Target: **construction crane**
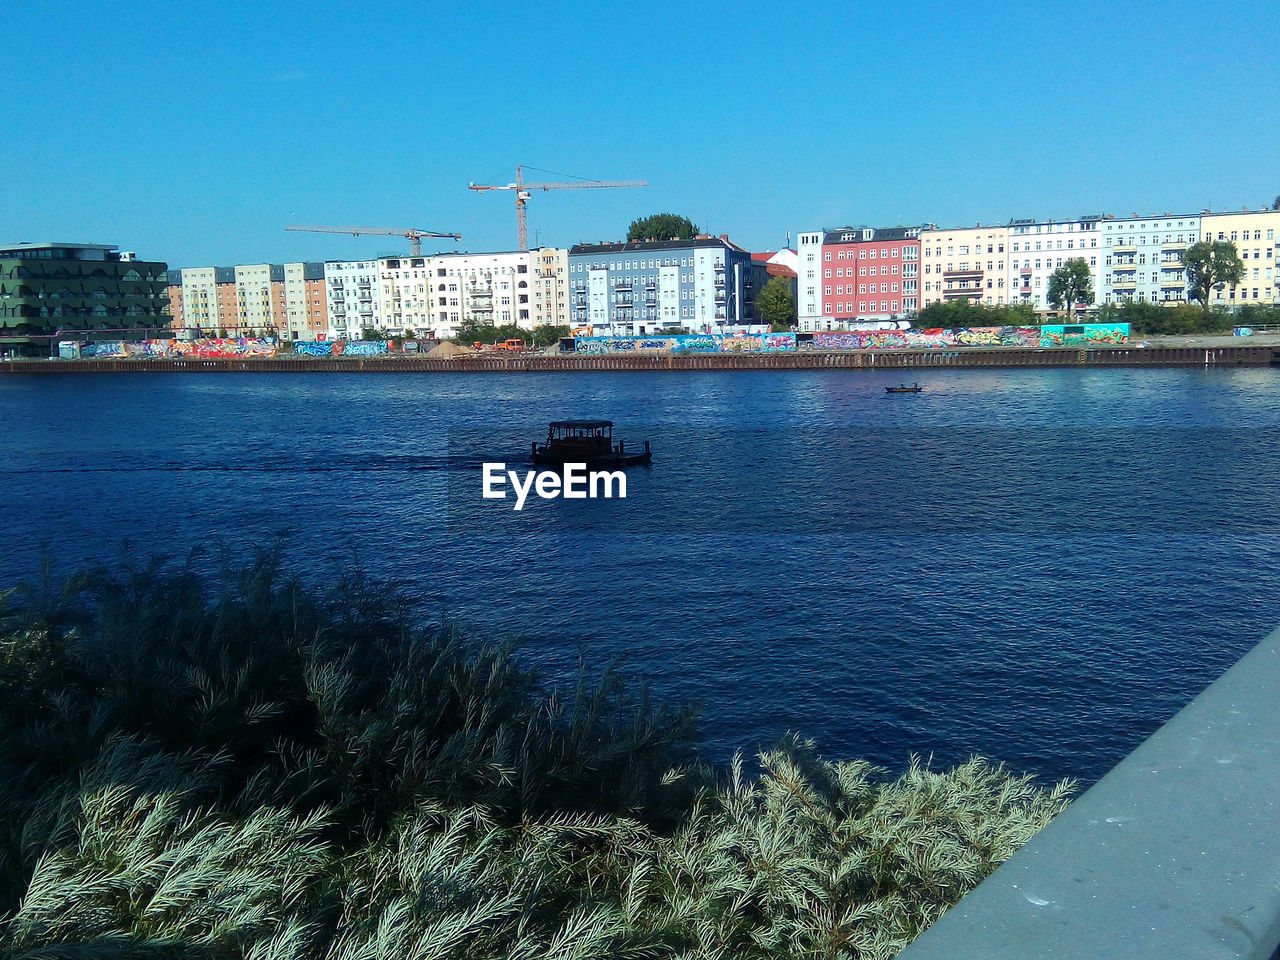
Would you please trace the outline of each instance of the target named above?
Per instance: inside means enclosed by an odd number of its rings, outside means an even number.
[[[290,225],[284,229],[291,231],[348,234],[354,236],[368,235],[385,236],[403,236],[411,241],[411,256],[421,256],[421,238],[449,238],[457,241],[461,240],[461,235],[454,233],[441,233],[409,228],[326,226]]]
[[[526,205],[532,191],[537,190],[598,188],[642,187],[649,185],[644,181],[590,181],[568,182],[527,182],[523,180],[522,165],[517,165],[516,179],[514,183],[503,185],[479,185],[472,182],[467,188],[478,192],[492,190],[515,190],[518,241],[520,251],[528,251],[528,237],[526,213]]]

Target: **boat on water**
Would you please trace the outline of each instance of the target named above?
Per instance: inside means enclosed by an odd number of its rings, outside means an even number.
[[[923,392],[923,388],[917,384],[909,386],[903,385],[886,387],[885,389],[887,394],[908,393],[918,393]]]
[[[620,467],[651,464],[650,442],[644,440],[642,448],[634,445],[628,450],[625,441],[614,441],[612,435],[613,422],[605,420],[572,420],[550,422],[546,441],[542,443],[533,442],[531,457],[535,464],[562,465],[566,463],[583,463],[589,466],[605,466]]]

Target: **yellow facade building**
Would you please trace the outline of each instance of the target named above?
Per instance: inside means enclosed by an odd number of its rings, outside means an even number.
[[[1008,226],[976,226],[972,228],[940,229],[932,226],[920,232],[921,257],[920,290],[921,309],[932,303],[962,298],[992,306],[1010,303],[1006,269],[1010,230]]]
[[[1244,266],[1244,275],[1239,285],[1214,292],[1211,304],[1216,307],[1237,307],[1249,304],[1274,305],[1280,302],[1277,285],[1280,266],[1280,210],[1260,210],[1231,213],[1204,213],[1201,218],[1201,236],[1204,241],[1224,240],[1234,243]]]

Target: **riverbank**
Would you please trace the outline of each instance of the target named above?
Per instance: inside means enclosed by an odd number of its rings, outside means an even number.
[[[0,362],[0,374],[135,373],[267,373],[336,372],[425,373],[621,371],[728,370],[812,370],[816,369],[893,370],[981,367],[1066,367],[1255,366],[1280,365],[1280,338],[1240,345],[1240,338],[1164,338],[1176,343],[1141,345],[1046,348],[993,347],[940,350],[899,350],[741,354],[660,354],[640,355],[528,354],[516,355],[470,354],[447,358],[405,356],[178,359],[26,360]]]

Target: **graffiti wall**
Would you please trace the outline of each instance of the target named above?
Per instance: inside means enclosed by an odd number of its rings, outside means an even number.
[[[813,349],[820,350],[850,351],[872,349],[900,349],[909,346],[905,331],[842,331],[813,333]]]
[[[628,337],[575,337],[575,352],[594,355],[643,351],[669,352],[677,354],[710,353],[786,352],[796,350],[796,335],[792,333],[771,333],[767,334],[704,334]]]
[[[292,344],[295,355],[318,357],[339,356],[372,356],[388,354],[393,348],[393,341],[350,341],[336,340],[334,341],[296,341]]]
[[[1129,324],[1085,324],[1081,325],[1049,325],[1041,327],[982,327],[953,330],[930,329],[920,330],[830,331],[813,333],[810,339],[799,342],[795,333],[677,335],[662,337],[575,337],[575,351],[584,354],[608,354],[641,351],[669,351],[676,354],[721,352],[728,353],[787,352],[799,349],[819,351],[849,351],[975,347],[1021,347],[1026,348],[1126,343],[1129,338]]]
[[[268,338],[206,338],[192,341],[157,339],[130,341],[59,341],[59,357],[66,359],[178,358],[184,357],[205,358],[271,357],[276,354],[276,342]]]
[[[1040,337],[1039,346],[1044,347],[1067,346],[1084,346],[1098,344],[1119,344],[1128,342],[1130,335],[1130,325],[1126,323],[1111,324],[1045,325],[1040,328]]]
[[[192,341],[170,341],[170,356],[179,357],[210,358],[274,357],[276,353],[276,341],[270,338],[205,338]]]
[[[722,340],[727,339],[719,335],[669,335],[671,336],[625,337],[597,336],[575,338],[575,352],[592,355],[654,351],[680,353],[697,353],[720,352]]]

